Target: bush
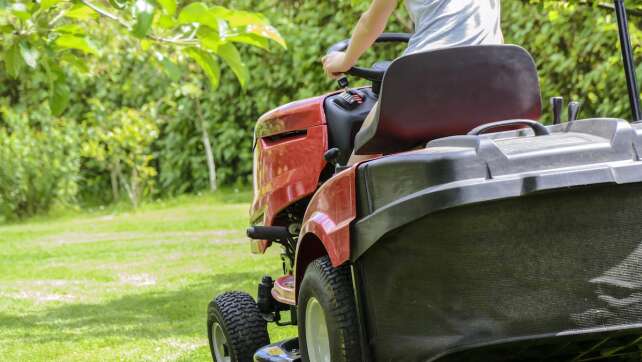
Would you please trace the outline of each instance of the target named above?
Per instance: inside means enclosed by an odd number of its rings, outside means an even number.
[[[82,156],[90,160],[93,166],[109,174],[113,201],[118,201],[120,197],[120,190],[124,189],[132,205],[136,208],[143,197],[148,195],[153,190],[156,171],[151,165],[153,158],[150,147],[151,143],[158,137],[158,127],[145,107],[140,111],[128,108],[124,108],[108,115],[104,122],[94,122],[87,129],[82,146]]]
[[[507,42],[521,45],[532,53],[536,61],[542,85],[542,94],[546,110],[545,117],[548,122],[552,118],[548,101],[550,97],[559,95],[583,102],[582,117],[596,117],[605,116],[631,119],[630,111],[618,40],[617,27],[613,11],[601,8],[557,2],[536,5],[518,1],[503,1],[503,27]],[[632,42],[637,45],[642,39],[639,23],[640,18],[632,17],[631,30]],[[641,47],[634,47],[638,61],[638,75],[642,72],[640,57],[642,51]]]
[[[11,110],[4,105],[1,110],[4,122],[0,130],[0,217],[9,220],[48,211],[54,202],[73,202],[77,191],[77,181],[79,173],[79,137],[74,127],[70,127],[62,121],[52,121],[48,114],[37,111],[30,112]]]
[[[43,205],[49,204],[60,195],[62,202],[72,201],[78,183],[80,201],[105,203],[113,200],[112,173],[108,163],[101,163],[96,153],[86,152],[78,159],[78,145],[92,142],[92,133],[100,129],[104,136],[120,127],[114,115],[132,117],[154,128],[138,127],[143,133],[158,135],[154,138],[144,137],[145,145],[135,157],[137,165],[145,170],[144,194],[156,197],[197,192],[209,189],[207,160],[202,139],[202,127],[206,128],[213,145],[219,184],[250,184],[252,168],[252,135],[255,122],[261,114],[284,103],[333,91],[337,86],[323,75],[320,59],[330,45],[349,36],[368,0],[340,0],[329,2],[302,0],[224,0],[215,3],[239,9],[248,9],[264,13],[283,35],[288,45],[287,52],[275,45],[269,53],[243,46],[241,54],[251,73],[248,85],[243,91],[229,68],[223,66],[220,88],[211,91],[209,81],[203,74],[164,68],[163,62],[153,51],[142,52],[138,44],[119,37],[110,37],[114,32],[109,27],[95,31],[94,37],[111,38],[103,53],[67,75],[72,93],[64,122],[53,118],[41,110],[47,97],[47,75],[34,70],[28,79],[12,80],[0,69],[0,99],[12,109],[4,111],[2,165],[22,170],[14,175],[6,172],[2,180],[3,214],[27,214],[47,207],[25,206],[27,192],[19,191],[21,197],[11,198],[13,188],[20,189],[17,183],[37,174],[29,165],[45,163],[33,156],[50,149],[54,150],[51,156],[71,170],[64,178],[53,169],[50,186],[57,191],[47,191],[44,184],[37,186],[45,195]],[[506,0],[502,2],[503,29],[507,42],[521,45],[534,55],[540,74],[546,121],[551,120],[548,97],[559,95],[584,102],[582,117],[605,116],[630,117],[625,82],[622,71],[615,20],[612,11],[560,2]],[[404,47],[383,45],[369,52],[360,63],[367,66],[381,59],[394,59]],[[393,18],[387,31],[408,31],[410,25],[402,9]],[[67,136],[75,140],[64,153],[50,139]],[[632,18],[632,42],[637,45],[641,39],[639,18]],[[189,62],[178,56],[174,59],[183,67],[190,67]],[[185,91],[186,87],[197,89],[198,98]],[[51,138],[41,136],[45,129],[53,129]],[[642,54],[642,47],[634,47],[638,60]],[[198,104],[204,119],[198,118]]]

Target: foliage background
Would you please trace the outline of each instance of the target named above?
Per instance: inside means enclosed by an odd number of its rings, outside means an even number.
[[[286,102],[334,90],[334,84],[323,76],[319,60],[329,45],[348,36],[365,5],[364,1],[339,0],[328,2],[301,0],[223,0],[208,3],[263,13],[285,38],[289,50],[274,46],[267,52],[249,47],[240,47],[243,59],[251,73],[247,87],[242,89],[231,71],[224,66],[218,90],[212,91],[207,78],[201,73],[188,71],[193,65],[181,64],[184,68],[169,66],[152,52],[143,51],[140,44],[108,24],[91,31],[105,46],[98,56],[87,57],[85,63],[66,70],[70,91],[70,106],[59,116],[52,115],[47,105],[46,75],[36,71],[28,77],[13,79],[0,66],[0,105],[2,109],[0,124],[0,199],[2,218],[9,219],[45,211],[55,204],[89,206],[127,200],[126,185],[115,195],[110,184],[110,157],[122,152],[135,154],[133,167],[146,177],[139,190],[145,198],[156,198],[208,190],[208,173],[198,114],[200,108],[206,130],[212,139],[219,183],[225,185],[245,185],[250,183],[252,163],[251,145],[254,121],[264,112]],[[582,116],[607,116],[627,118],[629,113],[625,82],[621,69],[615,18],[608,10],[559,2],[535,2],[504,0],[502,4],[504,32],[507,42],[521,45],[532,53],[539,67],[544,104],[551,96],[560,95],[584,102]],[[363,61],[366,66],[381,58],[391,59],[403,48],[382,46],[370,52]],[[410,25],[404,10],[400,8],[387,31],[410,31]],[[640,60],[640,20],[632,18],[632,34],[636,56]],[[120,147],[105,147],[117,132],[137,136]],[[30,190],[15,191],[27,184]]]

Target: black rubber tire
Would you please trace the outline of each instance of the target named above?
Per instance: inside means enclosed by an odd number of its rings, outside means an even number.
[[[311,297],[316,298],[324,312],[329,333],[331,356],[330,360],[334,362],[362,362],[362,352],[359,338],[360,334],[357,311],[353,292],[351,272],[348,265],[344,265],[337,268],[333,267],[327,256],[315,260],[307,267],[302,281],[298,299],[297,311],[299,324],[298,328],[300,345],[303,361],[309,362],[305,332],[306,323],[305,318],[307,303]]]
[[[252,297],[246,293],[240,292],[227,292],[220,295],[210,302],[208,306],[207,317],[208,338],[212,359],[216,362],[212,338],[213,330],[213,325],[215,321],[220,325],[226,340],[229,354],[232,362],[253,362],[253,355],[258,349],[267,345],[270,343],[267,328],[267,323],[262,317],[256,303]]]

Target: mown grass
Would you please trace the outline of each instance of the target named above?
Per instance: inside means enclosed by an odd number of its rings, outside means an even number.
[[[280,264],[276,249],[263,256],[251,255],[243,231],[247,224],[248,193],[225,192],[220,194],[181,198],[147,205],[136,211],[100,210],[88,214],[70,213],[0,227],[0,361],[144,361],[205,361],[210,359],[206,336],[205,317],[206,306],[213,296],[227,290],[243,290],[255,295],[257,283],[263,274],[279,274]],[[293,329],[271,327],[270,331],[273,341],[294,334]]]

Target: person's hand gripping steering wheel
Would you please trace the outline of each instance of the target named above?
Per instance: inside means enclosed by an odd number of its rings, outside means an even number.
[[[344,76],[344,74],[350,70],[355,64],[348,64],[346,57],[346,53],[342,51],[332,51],[325,55],[322,59],[323,66],[325,74],[332,79],[338,79]]]

